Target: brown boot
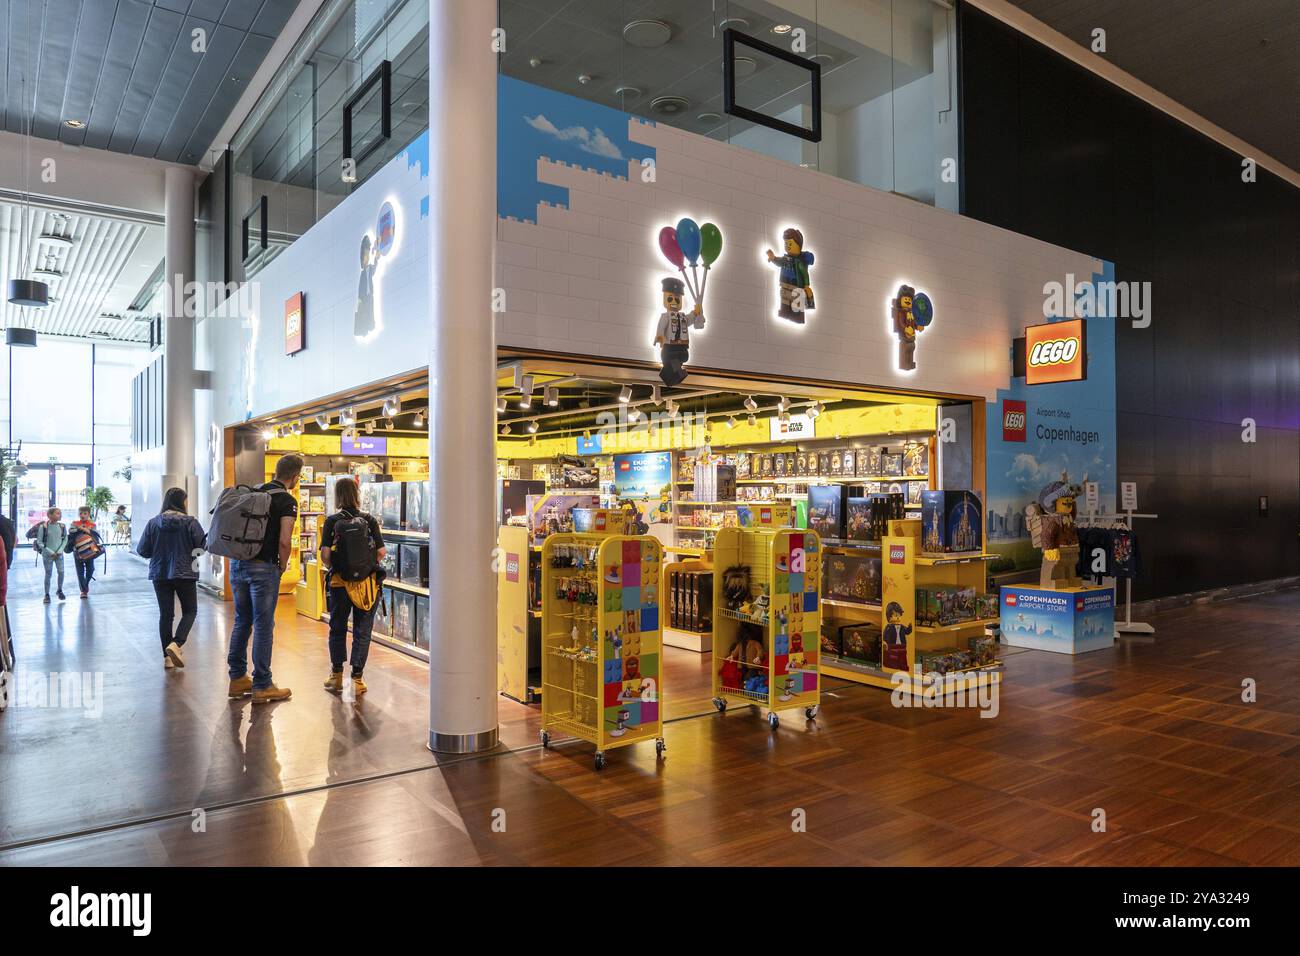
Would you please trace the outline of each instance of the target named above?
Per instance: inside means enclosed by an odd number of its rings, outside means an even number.
[[[324,682],[324,687],[328,692],[339,693],[342,691],[343,683],[343,674],[341,670],[339,671],[332,671],[330,675]]]
[[[280,688],[273,684],[261,690],[255,689],[252,693],[252,699],[254,704],[283,701],[291,698],[291,690],[287,688]]]
[[[252,680],[251,676],[245,675],[245,676],[231,680],[229,685],[228,696],[231,699],[238,699],[252,694]]]

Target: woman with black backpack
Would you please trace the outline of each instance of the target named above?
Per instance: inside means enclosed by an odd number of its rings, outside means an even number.
[[[361,510],[359,488],[354,477],[340,477],[335,484],[335,500],[338,510],[326,518],[321,533],[320,561],[328,571],[329,645],[332,671],[324,683],[326,691],[341,692],[343,688],[343,668],[347,654],[346,642],[348,617],[352,618],[353,636],[351,658],[352,691],[358,696],[366,692],[363,674],[371,639],[371,630],[383,574],[379,564],[386,552],[378,520]]]

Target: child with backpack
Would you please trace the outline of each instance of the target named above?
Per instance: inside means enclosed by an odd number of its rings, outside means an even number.
[[[82,600],[88,599],[90,582],[93,578],[94,562],[103,552],[102,538],[97,532],[90,508],[84,506],[79,508],[78,519],[71,524],[65,549],[68,553],[72,553],[80,589],[80,596]]]
[[[63,554],[68,541],[68,532],[61,520],[62,515],[59,507],[48,508],[46,521],[36,524],[27,533],[27,538],[33,542],[33,548],[40,557],[44,567],[44,604],[51,604],[50,593],[51,571],[57,569],[56,593],[59,600],[66,600],[63,589],[65,571]]]
[[[353,477],[340,477],[335,484],[335,501],[339,510],[325,519],[321,534],[320,560],[329,573],[328,582],[330,675],[324,682],[325,690],[333,692],[342,692],[348,617],[352,618],[353,637],[351,659],[352,686],[357,697],[366,692],[363,673],[367,659],[375,610],[383,577],[379,563],[386,554],[378,520],[360,509],[359,487]]]

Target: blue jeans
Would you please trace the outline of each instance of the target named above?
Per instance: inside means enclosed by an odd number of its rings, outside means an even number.
[[[332,669],[338,671],[342,669],[346,656],[347,617],[352,616],[353,638],[350,662],[353,675],[360,675],[364,670],[368,656],[375,613],[378,607],[378,602],[368,610],[362,610],[352,602],[344,587],[330,587],[328,596],[330,614],[328,643]]]
[[[253,688],[258,691],[272,685],[271,663],[273,643],[274,615],[279,595],[281,572],[277,565],[269,562],[234,560],[231,566],[231,580],[233,592],[235,615],[228,656],[229,670],[231,681],[242,677],[248,673],[248,647],[250,634],[252,638]]]

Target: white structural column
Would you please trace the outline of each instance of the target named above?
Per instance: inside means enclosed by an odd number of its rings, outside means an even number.
[[[491,302],[496,214],[496,57],[492,47],[497,5],[483,0],[430,0],[430,110],[429,320],[432,326],[429,383],[430,476],[430,749],[444,754],[487,751],[498,743],[494,486],[495,474],[495,337]]]
[[[193,502],[197,486],[195,452],[195,415],[194,392],[196,380],[194,364],[195,316],[186,314],[186,284],[193,280],[195,265],[195,231],[194,174],[190,169],[169,166],[164,173],[165,244],[164,365],[164,436],[163,489],[174,486],[185,488]]]

